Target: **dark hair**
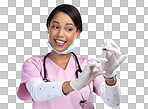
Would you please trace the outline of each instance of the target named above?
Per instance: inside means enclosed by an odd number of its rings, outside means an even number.
[[[55,14],[59,12],[63,12],[69,15],[71,19],[72,19],[74,23],[77,28],[78,31],[79,29],[81,33],[82,31],[82,23],[81,16],[78,10],[78,9],[71,5],[65,4],[63,4],[56,7],[56,8],[52,10],[52,11],[47,19],[46,25],[48,29],[48,25],[49,26],[51,21]]]

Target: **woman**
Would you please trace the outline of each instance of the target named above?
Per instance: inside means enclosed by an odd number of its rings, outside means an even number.
[[[80,57],[76,57],[71,51],[75,48],[73,43],[75,39],[79,37],[82,30],[82,23],[80,14],[78,10],[72,5],[63,4],[58,6],[52,11],[47,20],[47,24],[48,32],[49,36],[48,45],[53,50],[45,56],[36,56],[28,58],[24,63],[22,67],[21,79],[21,83],[19,87],[17,95],[20,99],[24,100],[28,100],[32,99],[33,103],[33,109],[83,109],[81,108],[88,109],[94,109],[92,99],[92,91],[101,97],[107,105],[114,107],[119,105],[120,101],[120,88],[117,81],[116,77],[116,73],[114,70],[125,60],[126,56],[122,57],[120,52],[118,50],[118,46],[112,41],[110,41],[113,47],[106,47],[107,52],[106,54],[108,60],[104,59],[94,59],[88,60],[84,58]]]

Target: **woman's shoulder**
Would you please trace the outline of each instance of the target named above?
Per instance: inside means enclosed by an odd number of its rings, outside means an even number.
[[[88,61],[88,59],[84,57],[78,56],[77,57],[79,61]]]
[[[44,58],[44,55],[37,55],[39,56],[35,56],[29,57],[27,58],[24,63],[42,63]]]

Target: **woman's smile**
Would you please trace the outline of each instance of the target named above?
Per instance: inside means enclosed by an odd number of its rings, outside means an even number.
[[[59,46],[64,46],[67,41],[60,40],[54,39],[56,45]]]

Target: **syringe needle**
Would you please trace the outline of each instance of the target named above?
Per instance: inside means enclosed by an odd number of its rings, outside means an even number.
[[[108,25],[107,34],[106,38],[108,39],[108,35],[109,29],[109,23]]]

